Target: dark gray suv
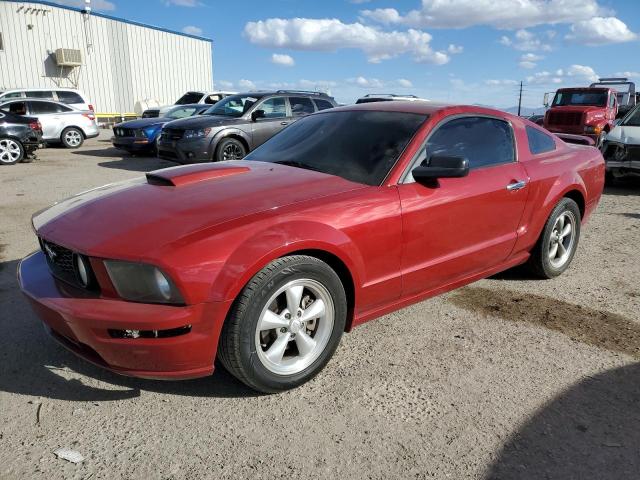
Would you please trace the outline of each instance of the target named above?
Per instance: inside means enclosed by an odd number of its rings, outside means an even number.
[[[231,95],[219,101],[200,116],[177,120],[165,124],[157,144],[158,157],[181,163],[190,163],[241,159],[250,151],[263,143],[291,123],[306,115],[337,106],[334,99],[323,93],[302,91],[281,90],[272,92],[254,92]]]

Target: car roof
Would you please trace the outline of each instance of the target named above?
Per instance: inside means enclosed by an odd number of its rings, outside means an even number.
[[[46,88],[38,87],[36,88],[18,88],[3,90],[2,93],[16,92],[37,91],[65,91],[76,92],[81,93],[81,91],[77,89],[68,88],[64,87],[56,87]]]

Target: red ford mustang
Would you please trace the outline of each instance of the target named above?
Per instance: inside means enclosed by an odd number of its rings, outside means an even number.
[[[490,109],[419,102],[383,102],[344,107],[320,112],[298,121],[240,161],[178,167],[152,172],[141,178],[88,191],[61,202],[33,216],[33,224],[42,248],[20,262],[19,279],[22,288],[54,337],[85,359],[122,374],[152,378],[191,378],[212,374],[216,356],[234,376],[255,389],[269,393],[297,386],[315,376],[330,359],[344,331],[381,315],[528,261],[534,273],[551,279],[567,269],[576,251],[581,227],[601,197],[605,170],[601,154],[593,147],[567,144],[529,121]]]

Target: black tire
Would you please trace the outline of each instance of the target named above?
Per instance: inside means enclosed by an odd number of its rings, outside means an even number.
[[[533,251],[528,263],[530,270],[537,276],[547,279],[555,278],[561,274],[568,268],[572,261],[578,246],[580,235],[581,217],[580,210],[575,201],[569,198],[563,198],[556,206],[551,213],[546,223],[542,233]],[[552,238],[557,220],[566,213],[573,217],[575,221],[572,228],[573,232],[573,237],[570,248],[567,247],[568,255],[565,261],[560,265],[554,265],[549,257]]]
[[[218,349],[218,358],[229,372],[252,389],[266,393],[273,393],[290,389],[307,382],[322,370],[336,350],[345,327],[347,312],[347,304],[345,290],[339,277],[328,265],[315,257],[297,255],[278,259],[272,262],[255,275],[244,288],[235,301],[221,332]],[[309,366],[294,374],[284,375],[274,373],[265,366],[258,353],[257,347],[263,352],[261,345],[256,345],[256,330],[263,309],[275,293],[289,283],[299,279],[310,279],[319,283],[328,291],[333,302],[334,321],[326,344],[320,354]]]
[[[80,147],[84,142],[84,136],[83,132],[79,129],[75,127],[66,127],[62,132],[60,138],[62,145],[66,148],[74,149]]]
[[[247,153],[247,149],[242,142],[234,138],[223,138],[217,146],[213,161],[218,162],[232,160],[241,160]]]
[[[21,142],[13,138],[5,137],[0,137],[0,165],[13,165],[22,161],[25,157],[25,153],[24,148]]]
[[[605,173],[605,185],[610,186],[612,186],[615,182],[616,178],[612,171],[608,170]]]

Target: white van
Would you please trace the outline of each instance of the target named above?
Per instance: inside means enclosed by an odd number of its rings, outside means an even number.
[[[88,102],[87,98],[81,91],[73,89],[55,87],[57,88],[43,88],[13,89],[0,92],[0,104],[10,100],[25,98],[34,98],[46,100],[52,100],[72,106],[80,110],[87,110],[94,111],[93,105]]]

